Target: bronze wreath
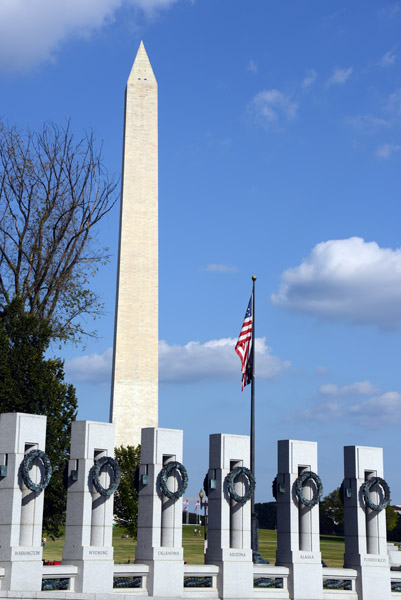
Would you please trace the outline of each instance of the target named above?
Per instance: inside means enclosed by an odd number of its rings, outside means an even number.
[[[121,470],[119,465],[117,461],[112,457],[104,456],[94,462],[92,473],[92,478],[93,484],[97,492],[103,496],[111,496],[115,492],[119,485],[120,481],[121,474]],[[100,482],[100,477],[102,469],[107,466],[111,467],[113,474],[113,478],[108,488],[104,488]]]
[[[379,477],[372,477],[365,482],[361,485],[361,489],[365,503],[368,507],[377,512],[379,512],[386,508],[390,501],[390,489],[386,481]],[[371,489],[375,485],[380,485],[384,492],[384,498],[383,502],[379,504],[375,504],[371,501],[370,497],[370,493]]]
[[[52,467],[48,456],[42,450],[32,450],[27,454],[25,455],[22,464],[22,478],[25,485],[31,490],[35,492],[40,492],[48,486],[52,473]],[[44,475],[42,480],[37,484],[32,481],[29,473],[36,458],[42,461],[44,468]]]
[[[203,481],[203,488],[206,495],[206,497],[208,497],[209,487],[209,483],[208,472],[207,472]]]
[[[240,503],[245,504],[251,497],[255,489],[256,483],[255,478],[253,474],[248,468],[244,467],[237,467],[230,471],[227,475],[225,480],[227,487],[228,492],[231,498]],[[238,480],[241,475],[244,475],[248,480],[248,488],[244,495],[241,496],[235,492],[235,484]]]
[[[166,464],[161,471],[160,476],[160,489],[163,495],[170,499],[176,500],[181,497],[184,493],[188,485],[188,475],[186,469],[179,461],[173,461]],[[177,490],[174,492],[168,489],[167,482],[168,479],[172,474],[174,470],[178,470],[181,476],[181,483]]]
[[[276,476],[273,481],[272,484],[272,494],[275,500],[277,501],[278,493],[278,485],[277,476]]]
[[[343,480],[339,488],[339,497],[342,505],[344,506],[344,500],[345,496],[344,489],[344,484],[345,480]]]
[[[300,503],[304,505],[304,506],[313,507],[318,504],[322,496],[323,491],[323,487],[322,482],[319,476],[315,473],[311,471],[305,471],[295,480],[294,484],[296,496],[298,497]],[[313,495],[312,499],[307,499],[303,494],[303,488],[307,480],[313,479],[316,486],[316,490]]]

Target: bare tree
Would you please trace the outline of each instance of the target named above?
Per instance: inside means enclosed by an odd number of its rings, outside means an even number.
[[[74,139],[69,122],[64,129],[52,123],[46,123],[40,132],[19,131],[0,122],[0,306],[7,306],[16,295],[23,299],[26,311],[50,320],[54,339],[78,341],[85,335],[95,335],[86,328],[83,316],[88,315],[96,316],[101,313],[102,306],[97,295],[89,287],[89,277],[97,272],[99,265],[108,260],[107,249],[98,247],[95,238],[96,226],[115,204],[117,183],[109,180],[102,163],[101,151],[96,150],[93,135],[86,135],[78,141]]]

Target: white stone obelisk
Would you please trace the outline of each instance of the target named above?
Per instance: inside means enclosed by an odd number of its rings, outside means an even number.
[[[157,110],[157,83],[142,41],[126,86],[120,236],[117,288],[111,404],[111,420],[115,425],[115,446],[140,444],[142,427],[158,427],[158,133]]]

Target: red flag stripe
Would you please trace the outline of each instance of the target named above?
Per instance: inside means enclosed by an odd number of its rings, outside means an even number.
[[[242,391],[249,381],[249,374],[247,373],[250,359],[250,349],[253,342],[252,338],[253,330],[252,299],[253,301],[252,294],[249,302],[243,323],[235,348],[235,350],[241,361],[242,383]]]

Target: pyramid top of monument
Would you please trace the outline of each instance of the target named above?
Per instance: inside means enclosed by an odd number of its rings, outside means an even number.
[[[128,82],[138,81],[139,80],[152,81],[156,82],[152,67],[145,49],[143,42],[141,41],[131,72],[129,77]]]

